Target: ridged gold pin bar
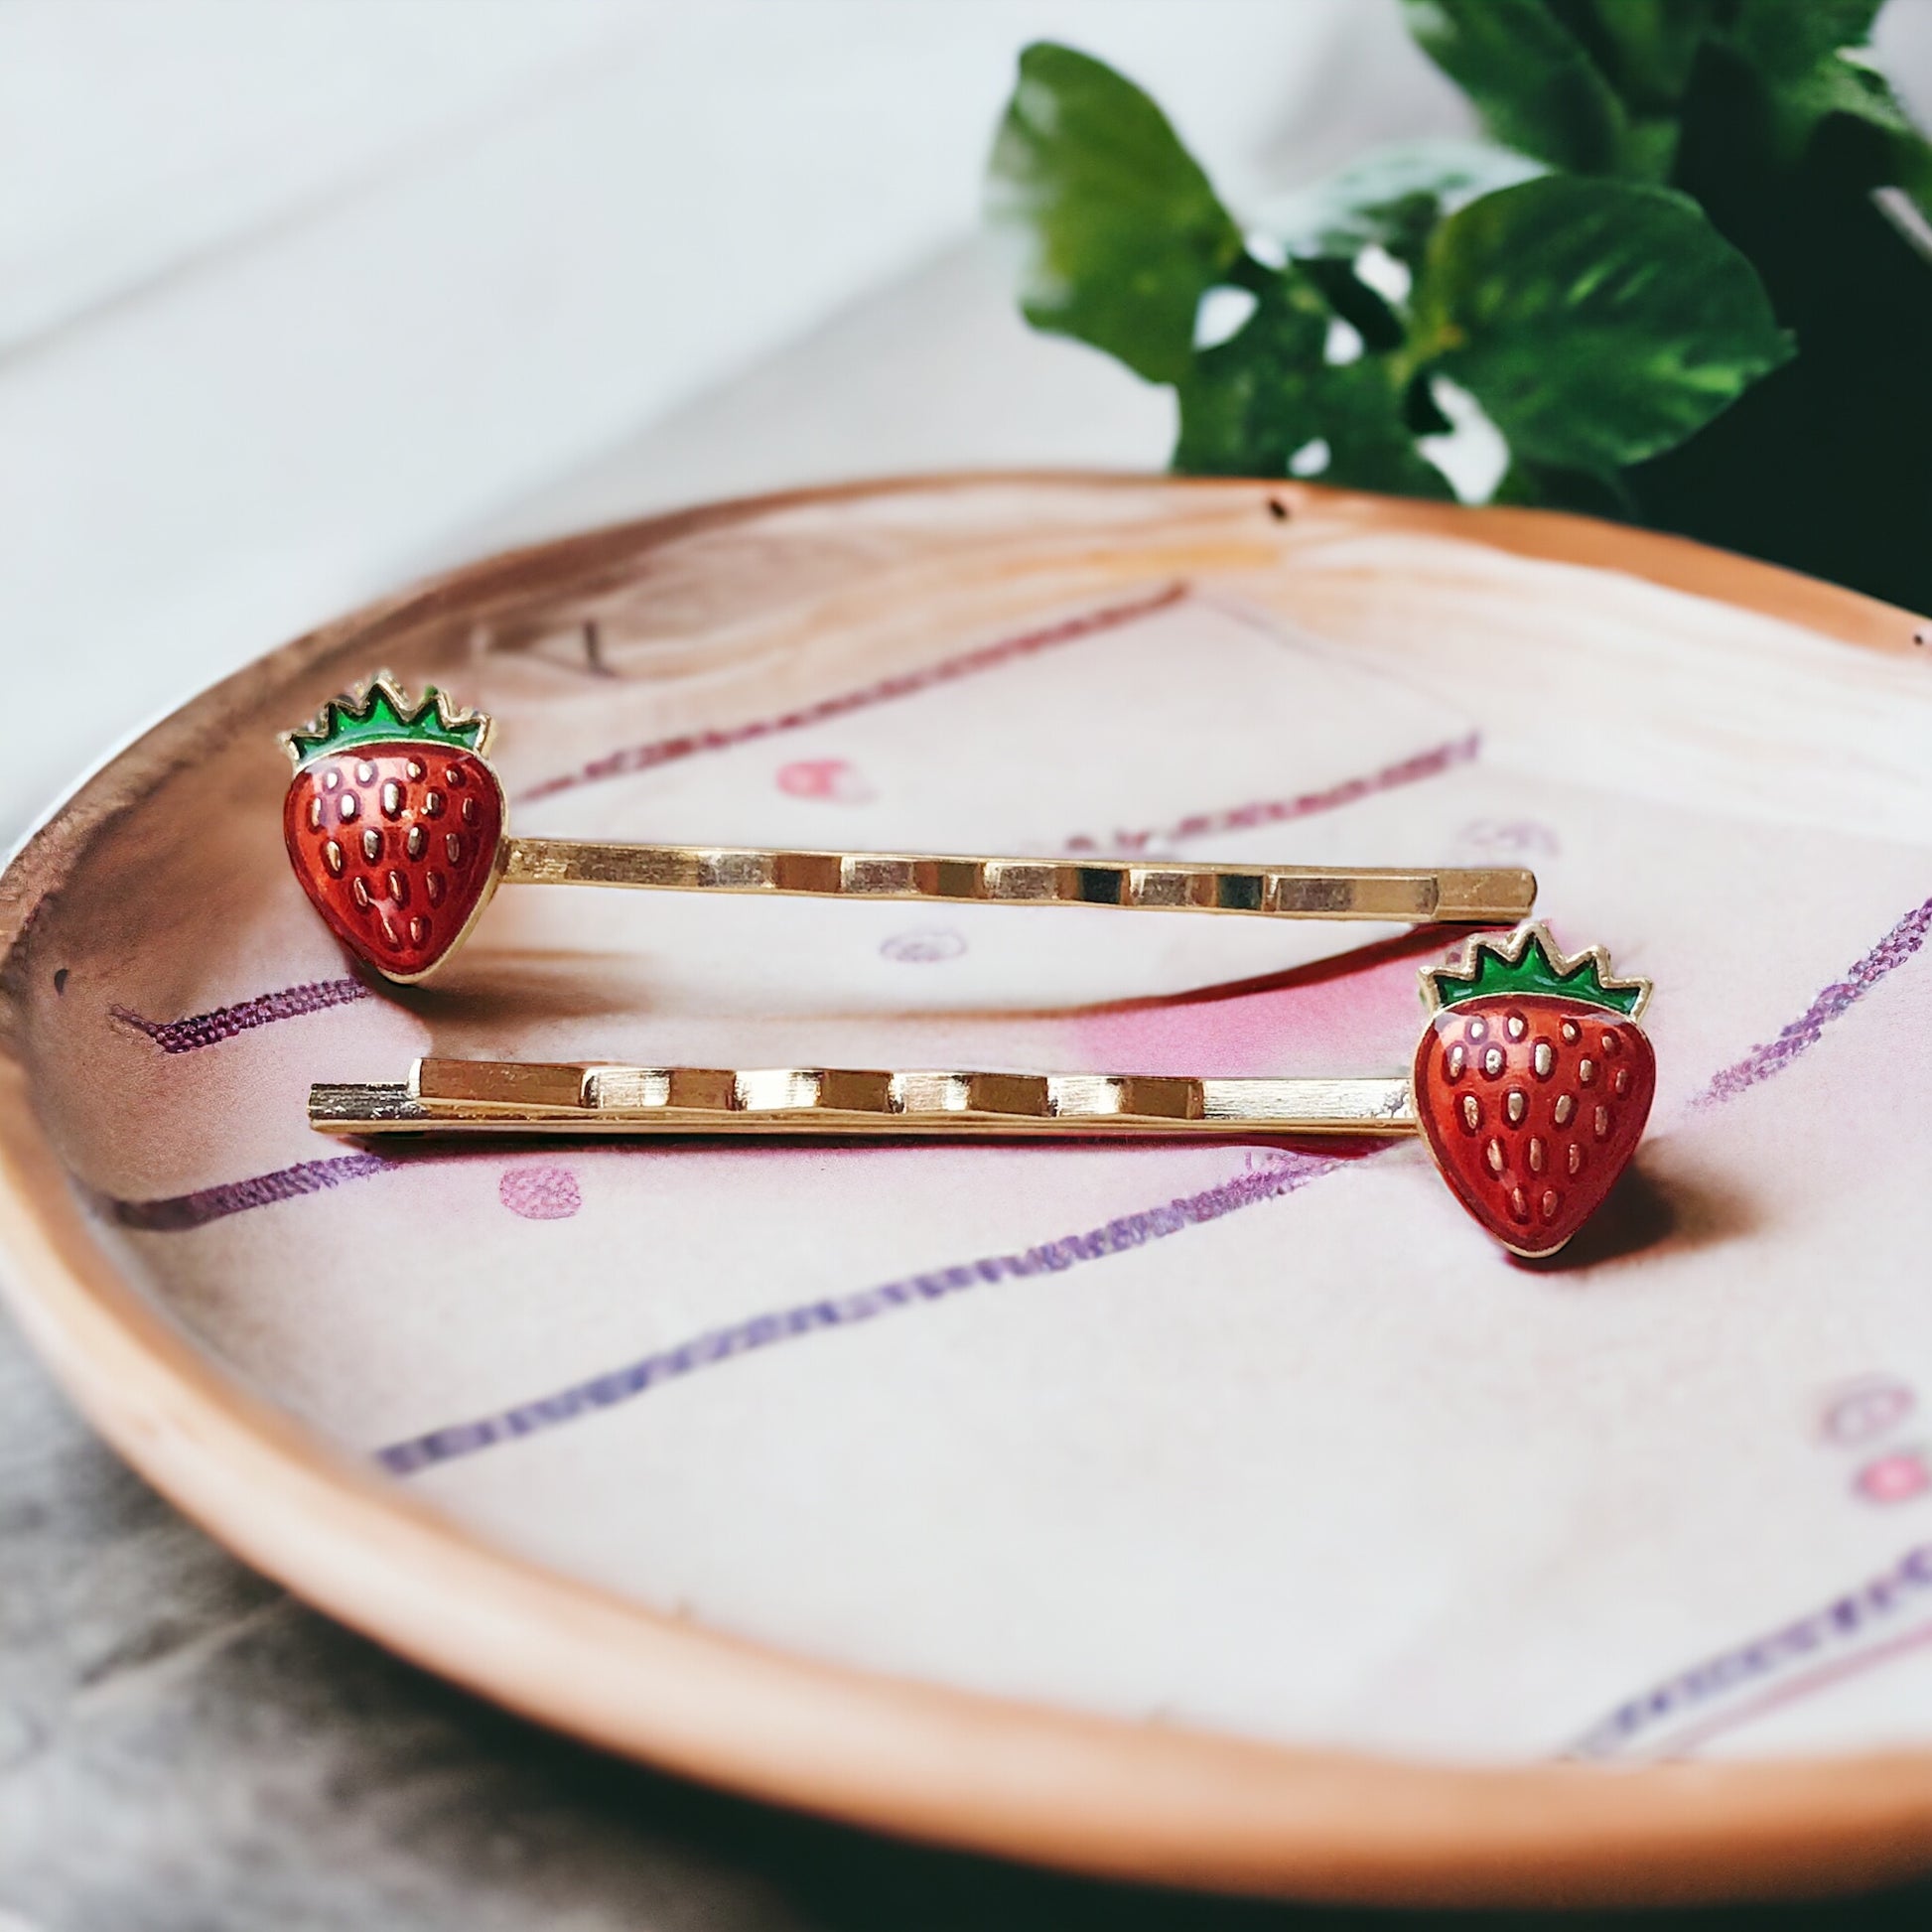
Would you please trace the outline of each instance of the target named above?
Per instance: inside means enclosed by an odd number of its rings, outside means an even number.
[[[1076,905],[1240,913],[1290,918],[1511,923],[1526,916],[1535,904],[1536,881],[1525,868],[1483,868],[1447,870],[1238,867],[1174,861],[1067,860],[628,844],[512,837],[506,841],[503,884],[593,885],[649,890],[902,900]]]
[[[799,1138],[1213,1137],[1415,1134],[1418,1126],[1407,1077],[1322,1079],[813,1068],[721,1069],[591,1063],[496,1062],[425,1058],[398,1084],[316,1084],[309,1095],[310,1125],[323,1132],[354,1137],[475,1132]]]

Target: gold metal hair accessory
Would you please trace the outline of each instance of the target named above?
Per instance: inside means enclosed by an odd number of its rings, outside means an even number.
[[[284,809],[285,843],[295,873],[323,919],[355,956],[392,983],[413,984],[433,974],[467,935],[499,884],[586,885],[652,890],[1202,911],[1294,918],[1505,924],[1533,907],[1537,882],[1524,868],[1365,869],[1223,866],[1173,861],[1143,862],[610,843],[512,837],[502,788],[484,756],[492,728],[486,715],[457,708],[432,687],[414,707],[387,673],[331,702],[310,726],[282,735],[295,766]]]
[[[1650,996],[1649,982],[1614,978],[1601,948],[1566,957],[1537,923],[1508,935],[1475,937],[1456,962],[1423,972],[1426,1026],[1408,1076],[1326,1079],[811,1068],[753,1069],[419,1059],[402,1085],[316,1084],[308,1102],[313,1127],[345,1136],[511,1134],[797,1138],[1290,1138],[1423,1135],[1450,1191],[1488,1232],[1516,1254],[1540,1258],[1561,1249],[1602,1202],[1639,1144],[1654,1093],[1655,1055],[1637,1021]]]

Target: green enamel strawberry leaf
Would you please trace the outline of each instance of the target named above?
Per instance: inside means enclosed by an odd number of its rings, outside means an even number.
[[[283,741],[299,770],[318,758],[365,744],[413,742],[438,745],[454,750],[481,752],[488,731],[489,719],[474,712],[452,711],[444,694],[434,687],[426,688],[421,702],[412,708],[400,688],[385,676],[374,679],[360,697],[350,694],[330,701],[311,725],[285,733]]]
[[[1635,1018],[1647,1000],[1650,989],[1647,981],[1619,979],[1608,974],[1606,957],[1597,949],[1569,960],[1554,949],[1541,927],[1533,927],[1507,938],[1480,937],[1471,943],[1463,962],[1470,970],[1460,974],[1448,967],[1430,969],[1425,976],[1441,1009],[1497,996],[1555,996]]]

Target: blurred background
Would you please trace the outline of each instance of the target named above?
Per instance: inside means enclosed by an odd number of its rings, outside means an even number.
[[[1251,207],[1383,141],[1469,131],[1468,102],[1411,41],[1390,0],[7,0],[0,12],[0,620],[13,700],[0,720],[0,830],[10,840],[105,748],[192,689],[354,604],[485,548],[708,497],[842,477],[962,465],[1164,466],[1173,441],[1173,397],[1077,345],[1030,334],[1015,312],[1010,274],[978,224],[985,159],[1024,42],[1055,37],[1099,55],[1152,89],[1231,206]],[[1909,101],[1932,88],[1932,4],[1898,0],[1877,21],[1877,53]]]
[[[1152,89],[1231,206],[1254,206],[1385,140],[1471,132],[1468,102],[1412,43],[1392,0],[3,0],[0,15],[0,627],[9,684],[0,715],[0,832],[15,840],[84,766],[185,694],[345,609],[483,550],[710,497],[857,476],[968,466],[1163,468],[1173,443],[1173,399],[1098,353],[1028,330],[979,214],[986,156],[1024,43],[1047,36],[1093,52]],[[0,1855],[0,1931],[265,1924],[612,1927],[1337,1926],[1359,1915],[1198,1903],[1078,1885],[894,1847],[674,1786],[484,1711],[296,1607],[178,1521],[81,1429],[5,1331],[0,1346],[0,1821],[45,1870],[87,1863],[103,1913],[43,1921],[14,1912]],[[1877,23],[1877,55],[1922,121],[1932,107],[1932,0],[1894,0]],[[1710,1924],[1848,1924],[1837,1906],[1717,1915]],[[1924,1893],[1872,1905],[1859,1924],[1925,1925]]]

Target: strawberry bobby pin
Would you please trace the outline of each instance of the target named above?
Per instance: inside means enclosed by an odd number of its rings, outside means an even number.
[[[386,672],[325,706],[313,723],[281,737],[296,766],[283,809],[285,845],[295,873],[316,910],[350,954],[393,984],[421,983],[446,963],[475,925],[499,885],[566,885],[845,898],[1088,906],[1407,923],[1508,924],[1527,915],[1535,904],[1536,879],[1524,868],[1366,869],[1224,866],[1199,863],[615,843],[511,836],[503,788],[486,759],[492,721],[429,687],[414,705]]]
[[[814,1068],[752,1069],[419,1059],[402,1085],[316,1084],[308,1102],[313,1127],[344,1136],[506,1134],[887,1139],[1423,1137],[1453,1195],[1488,1233],[1516,1255],[1540,1259],[1563,1249],[1603,1201],[1640,1142],[1655,1090],[1655,1054],[1638,1021],[1651,995],[1649,981],[1614,977],[1601,947],[1566,957],[1534,922],[1505,935],[1476,935],[1453,961],[1422,972],[1426,1025],[1407,1076],[1319,1079]]]

